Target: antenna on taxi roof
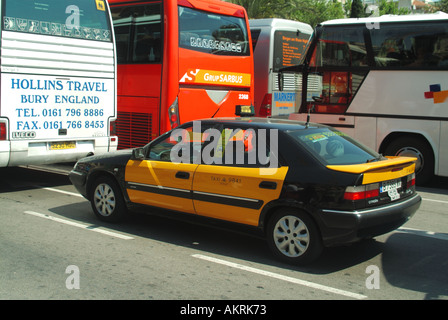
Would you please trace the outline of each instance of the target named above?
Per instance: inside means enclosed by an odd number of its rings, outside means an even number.
[[[308,128],[310,120],[310,114],[313,109],[314,111],[314,105],[313,105],[309,107],[308,110],[307,118],[305,127]]]

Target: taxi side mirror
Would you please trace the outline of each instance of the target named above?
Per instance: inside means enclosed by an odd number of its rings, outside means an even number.
[[[144,148],[136,148],[132,150],[132,160],[140,160],[140,161],[145,159],[145,155]]]

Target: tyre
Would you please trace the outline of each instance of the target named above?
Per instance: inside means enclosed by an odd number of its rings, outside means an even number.
[[[96,179],[92,185],[90,199],[92,208],[95,214],[100,220],[110,222],[117,222],[122,220],[125,218],[127,211],[120,188],[112,178],[107,176],[103,176]]]
[[[416,182],[418,185],[422,185],[426,184],[430,181],[434,174],[434,154],[431,147],[427,142],[420,138],[410,137],[401,137],[392,141],[387,147],[384,152],[385,155],[396,156],[401,156],[416,157],[417,159],[416,167],[415,171],[416,175]]]
[[[323,249],[323,247],[320,233],[315,223],[308,214],[297,209],[287,208],[277,210],[269,221],[267,228],[267,240],[270,248],[275,256],[285,262],[295,264],[304,264],[312,262],[319,257]]]

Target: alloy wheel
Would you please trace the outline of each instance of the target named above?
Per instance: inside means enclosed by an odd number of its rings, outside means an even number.
[[[310,234],[308,229],[304,222],[299,218],[295,216],[285,216],[278,220],[274,228],[273,233],[273,239],[276,246],[279,251],[284,255],[292,258],[300,256],[305,253],[308,248],[310,244]]]

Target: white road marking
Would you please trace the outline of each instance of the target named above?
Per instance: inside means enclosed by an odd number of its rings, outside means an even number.
[[[431,199],[426,198],[422,198],[422,200],[427,201],[429,201],[441,203],[448,204],[448,201],[441,200]]]
[[[441,240],[448,240],[448,234],[446,233],[437,233],[435,232],[422,230],[410,228],[404,228],[402,227],[396,230],[399,232],[406,233],[422,236],[433,238]]]
[[[357,299],[366,299],[367,296],[323,285],[303,280],[298,279],[267,271],[243,265],[199,254],[193,254],[192,257],[223,265],[257,274],[277,279],[304,286],[315,289],[321,290],[335,294],[341,295],[352,298]]]
[[[64,219],[59,218],[45,214],[40,213],[32,211],[25,211],[25,213],[31,215],[42,218],[72,226],[91,231],[111,236],[121,239],[126,240],[131,240],[135,238],[129,236],[110,231],[104,229],[100,229],[98,226],[92,225],[88,225],[79,223]]]
[[[77,193],[70,192],[66,191],[53,188],[47,187],[43,187],[42,189],[46,190],[60,193],[68,195],[73,196],[84,198],[81,194]]]

